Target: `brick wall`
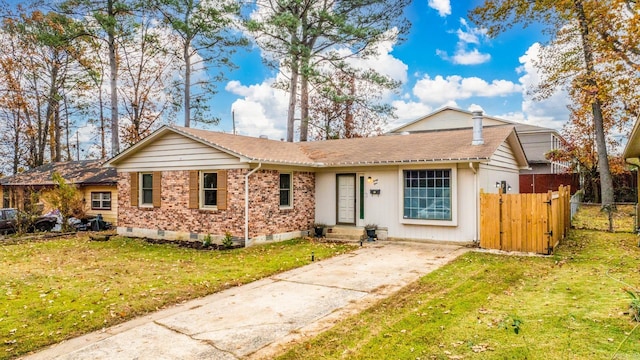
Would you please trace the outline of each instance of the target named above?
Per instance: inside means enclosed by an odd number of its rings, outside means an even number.
[[[119,227],[218,235],[223,235],[228,230],[234,237],[244,237],[244,178],[248,170],[244,169],[228,169],[227,200],[227,210],[188,209],[189,193],[189,171],[163,171],[162,176],[161,208],[132,207],[130,199],[130,173],[118,173],[118,223]],[[279,209],[279,172],[272,170],[260,170],[249,177],[250,208],[249,237],[270,235],[309,229],[314,222],[314,198],[315,174],[310,172],[293,172],[293,209]]]

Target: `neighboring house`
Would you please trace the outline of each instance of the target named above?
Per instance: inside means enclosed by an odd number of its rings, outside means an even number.
[[[357,228],[373,223],[386,230],[388,238],[461,242],[478,240],[479,191],[496,192],[499,185],[506,191],[518,192],[518,172],[527,166],[527,160],[514,128],[510,125],[481,128],[482,117],[477,117],[477,129],[459,129],[365,138],[292,143],[166,125],[105,163],[118,171],[118,233],[129,236],[185,240],[201,240],[207,233],[219,239],[228,231],[235,237],[244,237],[247,245],[259,242],[281,240],[305,235],[315,222]]]
[[[640,117],[636,121],[629,137],[623,153],[623,157],[628,164],[635,166],[640,173]],[[638,217],[640,214],[640,207],[636,205],[636,231],[640,231],[640,218]],[[637,179],[637,189],[636,193],[638,197],[636,200],[636,204],[640,203],[640,174],[636,177]]]
[[[515,126],[519,138],[529,163],[529,167],[521,170],[520,174],[559,174],[566,173],[569,167],[566,163],[547,160],[545,154],[550,151],[562,148],[562,139],[559,133],[553,129],[524,124],[485,115],[483,122],[485,126],[503,125],[507,124]],[[452,107],[444,107],[416,120],[390,131],[394,133],[409,132],[415,132],[461,128],[472,128],[472,112]]]
[[[104,160],[85,160],[78,161],[51,163],[40,166],[12,176],[0,179],[0,190],[2,191],[3,207],[11,207],[23,209],[34,200],[42,204],[45,212],[52,209],[41,195],[54,187],[52,176],[54,172],[58,173],[69,183],[75,184],[80,191],[85,205],[86,214],[90,216],[101,214],[106,221],[116,224],[117,218],[117,175],[115,169],[102,167]],[[32,198],[31,194],[38,194],[37,199]]]

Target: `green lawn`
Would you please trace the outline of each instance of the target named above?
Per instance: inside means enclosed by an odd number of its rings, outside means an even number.
[[[262,278],[280,272],[311,263],[311,252],[319,260],[352,250],[350,245],[316,243],[304,239],[227,251],[208,251],[188,249],[169,244],[159,245],[128,238],[116,237],[107,242],[92,242],[85,236],[10,245],[0,243],[0,359],[11,358],[62,340],[115,324],[158,309]]]
[[[590,230],[573,230],[569,238],[560,245],[553,257],[522,257],[473,252],[464,255],[448,265],[426,276],[360,314],[349,318],[319,336],[291,348],[279,359],[613,359],[638,359],[640,355],[640,331],[627,313],[631,298],[623,288],[640,288],[640,252],[637,235],[629,233],[612,233]],[[577,218],[586,223],[601,216],[598,210],[587,208]],[[621,220],[628,220],[629,216],[618,214]]]

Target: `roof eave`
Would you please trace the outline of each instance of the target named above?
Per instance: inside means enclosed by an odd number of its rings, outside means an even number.
[[[490,158],[480,157],[472,157],[468,158],[453,158],[431,159],[407,160],[397,160],[375,161],[369,161],[332,163],[324,164],[318,167],[326,168],[337,167],[349,167],[358,166],[358,167],[373,166],[406,165],[417,164],[434,164],[455,163],[478,162],[489,162]]]
[[[623,158],[628,159],[636,158],[640,158],[640,115],[636,120],[636,121],[627,141],[627,143],[623,152]]]

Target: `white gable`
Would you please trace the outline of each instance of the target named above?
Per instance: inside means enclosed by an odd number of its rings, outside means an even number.
[[[247,164],[241,162],[239,158],[174,132],[168,132],[123,160],[118,164],[117,169],[119,172],[142,171],[190,170],[224,169],[237,168],[248,168]]]
[[[490,157],[489,165],[497,167],[515,170],[519,170],[518,162],[512,149],[508,142],[505,142],[500,145],[494,154]]]
[[[440,130],[446,129],[469,128],[473,128],[473,122],[472,115],[466,112],[454,109],[446,108],[446,109],[433,113],[392,131],[395,132],[400,132],[404,131],[413,132],[417,131]],[[508,124],[510,122],[484,116],[483,119],[483,126],[501,125]]]

